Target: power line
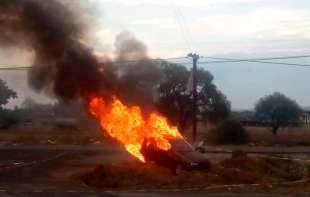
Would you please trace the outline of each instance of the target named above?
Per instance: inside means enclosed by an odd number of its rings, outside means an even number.
[[[310,66],[310,65],[305,64],[291,63],[280,62],[276,62],[264,61],[267,60],[274,60],[291,59],[302,58],[306,58],[310,57],[310,55],[305,55],[301,56],[294,56],[278,57],[266,58],[248,59],[234,59],[226,58],[208,57],[201,57],[204,58],[222,60],[226,60],[224,61],[216,61],[198,62],[202,64],[204,63],[206,64],[223,63],[227,63],[244,62],[249,62],[267,64],[285,65],[296,66],[301,66],[306,67]],[[189,63],[179,63],[182,64],[191,64]]]
[[[153,60],[169,60],[182,59],[189,58],[187,57],[183,56],[185,57],[181,57],[169,58],[157,58]]]
[[[145,60],[148,60],[156,61],[173,60],[184,59],[188,57],[174,57],[172,58],[156,58],[154,59],[150,58]],[[32,67],[5,67],[1,68],[0,66],[0,70],[27,70],[31,68]],[[106,62],[100,64],[116,64],[131,63],[135,63],[140,62],[135,60],[136,61],[122,61]]]
[[[168,60],[173,60],[184,59],[188,57],[175,57],[173,58],[149,58],[144,60],[148,60],[159,61]],[[132,61],[122,61],[106,62],[100,64],[115,64],[130,63],[136,63],[142,60],[136,61],[138,60],[134,60]]]
[[[0,70],[27,70],[31,67],[3,67],[5,68],[0,68]]]
[[[192,39],[191,33],[190,32],[187,26],[187,24],[185,20],[179,5],[178,4],[178,9],[184,24],[188,35],[191,42],[191,44],[195,52],[195,48],[193,43],[194,43]]]
[[[305,58],[309,58],[310,56],[310,55],[302,55],[298,56],[287,56],[277,57],[263,58],[247,59],[240,59],[224,58],[213,57],[205,56],[201,56],[200,58],[206,59],[204,58],[211,59],[225,60],[230,61],[247,61],[252,60],[250,61],[261,60],[273,60],[286,59],[290,59]],[[223,62],[227,62],[225,61],[219,61],[219,63]]]
[[[190,51],[192,51],[192,49],[191,45],[190,45],[185,33],[183,27],[181,23],[178,15],[174,5],[173,2],[173,0],[171,0],[171,3],[176,17],[181,28],[182,32],[187,44],[188,44]]]
[[[296,66],[309,67],[310,65],[304,64],[289,63],[277,62],[262,61],[252,60],[248,60],[244,62],[248,62],[258,63],[269,64],[284,65]],[[212,63],[233,63],[237,61],[233,61],[219,62],[214,62],[210,61],[212,62],[198,62],[201,63],[209,63],[207,64]]]
[[[234,59],[228,58],[208,57],[201,57],[199,58],[223,60],[224,61],[213,61],[197,62],[201,64],[205,63],[209,64],[216,63],[225,63],[244,62],[252,62],[256,63],[273,64],[283,65],[302,66],[310,66],[310,65],[304,64],[291,63],[275,62],[265,61],[268,60],[275,60],[292,59],[305,58],[309,58],[310,56],[310,55],[305,55],[301,56],[295,56],[275,57],[266,58],[246,59]],[[173,60],[184,59],[188,57],[175,57],[173,58],[163,58],[147,59],[149,60],[158,61]],[[2,67],[4,68],[0,68],[0,70],[27,70],[32,67]],[[114,62],[105,62],[100,64],[113,64],[132,63],[136,63],[140,61],[116,61]],[[178,64],[182,64],[184,65],[189,64],[193,64],[189,62],[177,63]]]

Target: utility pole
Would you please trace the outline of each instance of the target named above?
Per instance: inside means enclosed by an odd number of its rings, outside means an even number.
[[[193,91],[192,89],[193,97],[193,131],[192,135],[193,139],[193,142],[196,142],[197,132],[197,62],[199,58],[199,55],[190,53],[186,56],[192,58],[193,62]]]

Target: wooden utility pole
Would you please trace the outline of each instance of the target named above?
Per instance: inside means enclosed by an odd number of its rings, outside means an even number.
[[[199,55],[190,53],[190,54],[186,55],[191,58],[192,58],[193,62],[193,87],[192,91],[193,95],[193,131],[192,135],[193,139],[193,142],[196,142],[197,134],[197,62],[199,58]]]

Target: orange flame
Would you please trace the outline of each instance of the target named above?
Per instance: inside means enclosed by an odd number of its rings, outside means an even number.
[[[107,132],[110,136],[117,139],[125,148],[128,152],[143,161],[144,159],[140,151],[144,139],[151,139],[155,140],[157,147],[161,149],[166,150],[170,149],[171,147],[170,143],[164,138],[168,136],[175,137],[182,137],[178,131],[177,127],[170,127],[167,122],[166,118],[161,116],[156,113],[151,113],[148,120],[144,120],[139,107],[136,106],[132,107],[128,107],[122,104],[115,96],[111,104],[107,105],[102,98],[93,98],[89,104],[89,110],[94,116],[100,120],[101,125]]]

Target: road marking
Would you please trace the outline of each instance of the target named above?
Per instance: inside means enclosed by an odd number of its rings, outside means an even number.
[[[19,165],[25,163],[23,162],[15,162],[17,163],[13,163],[13,165]]]

